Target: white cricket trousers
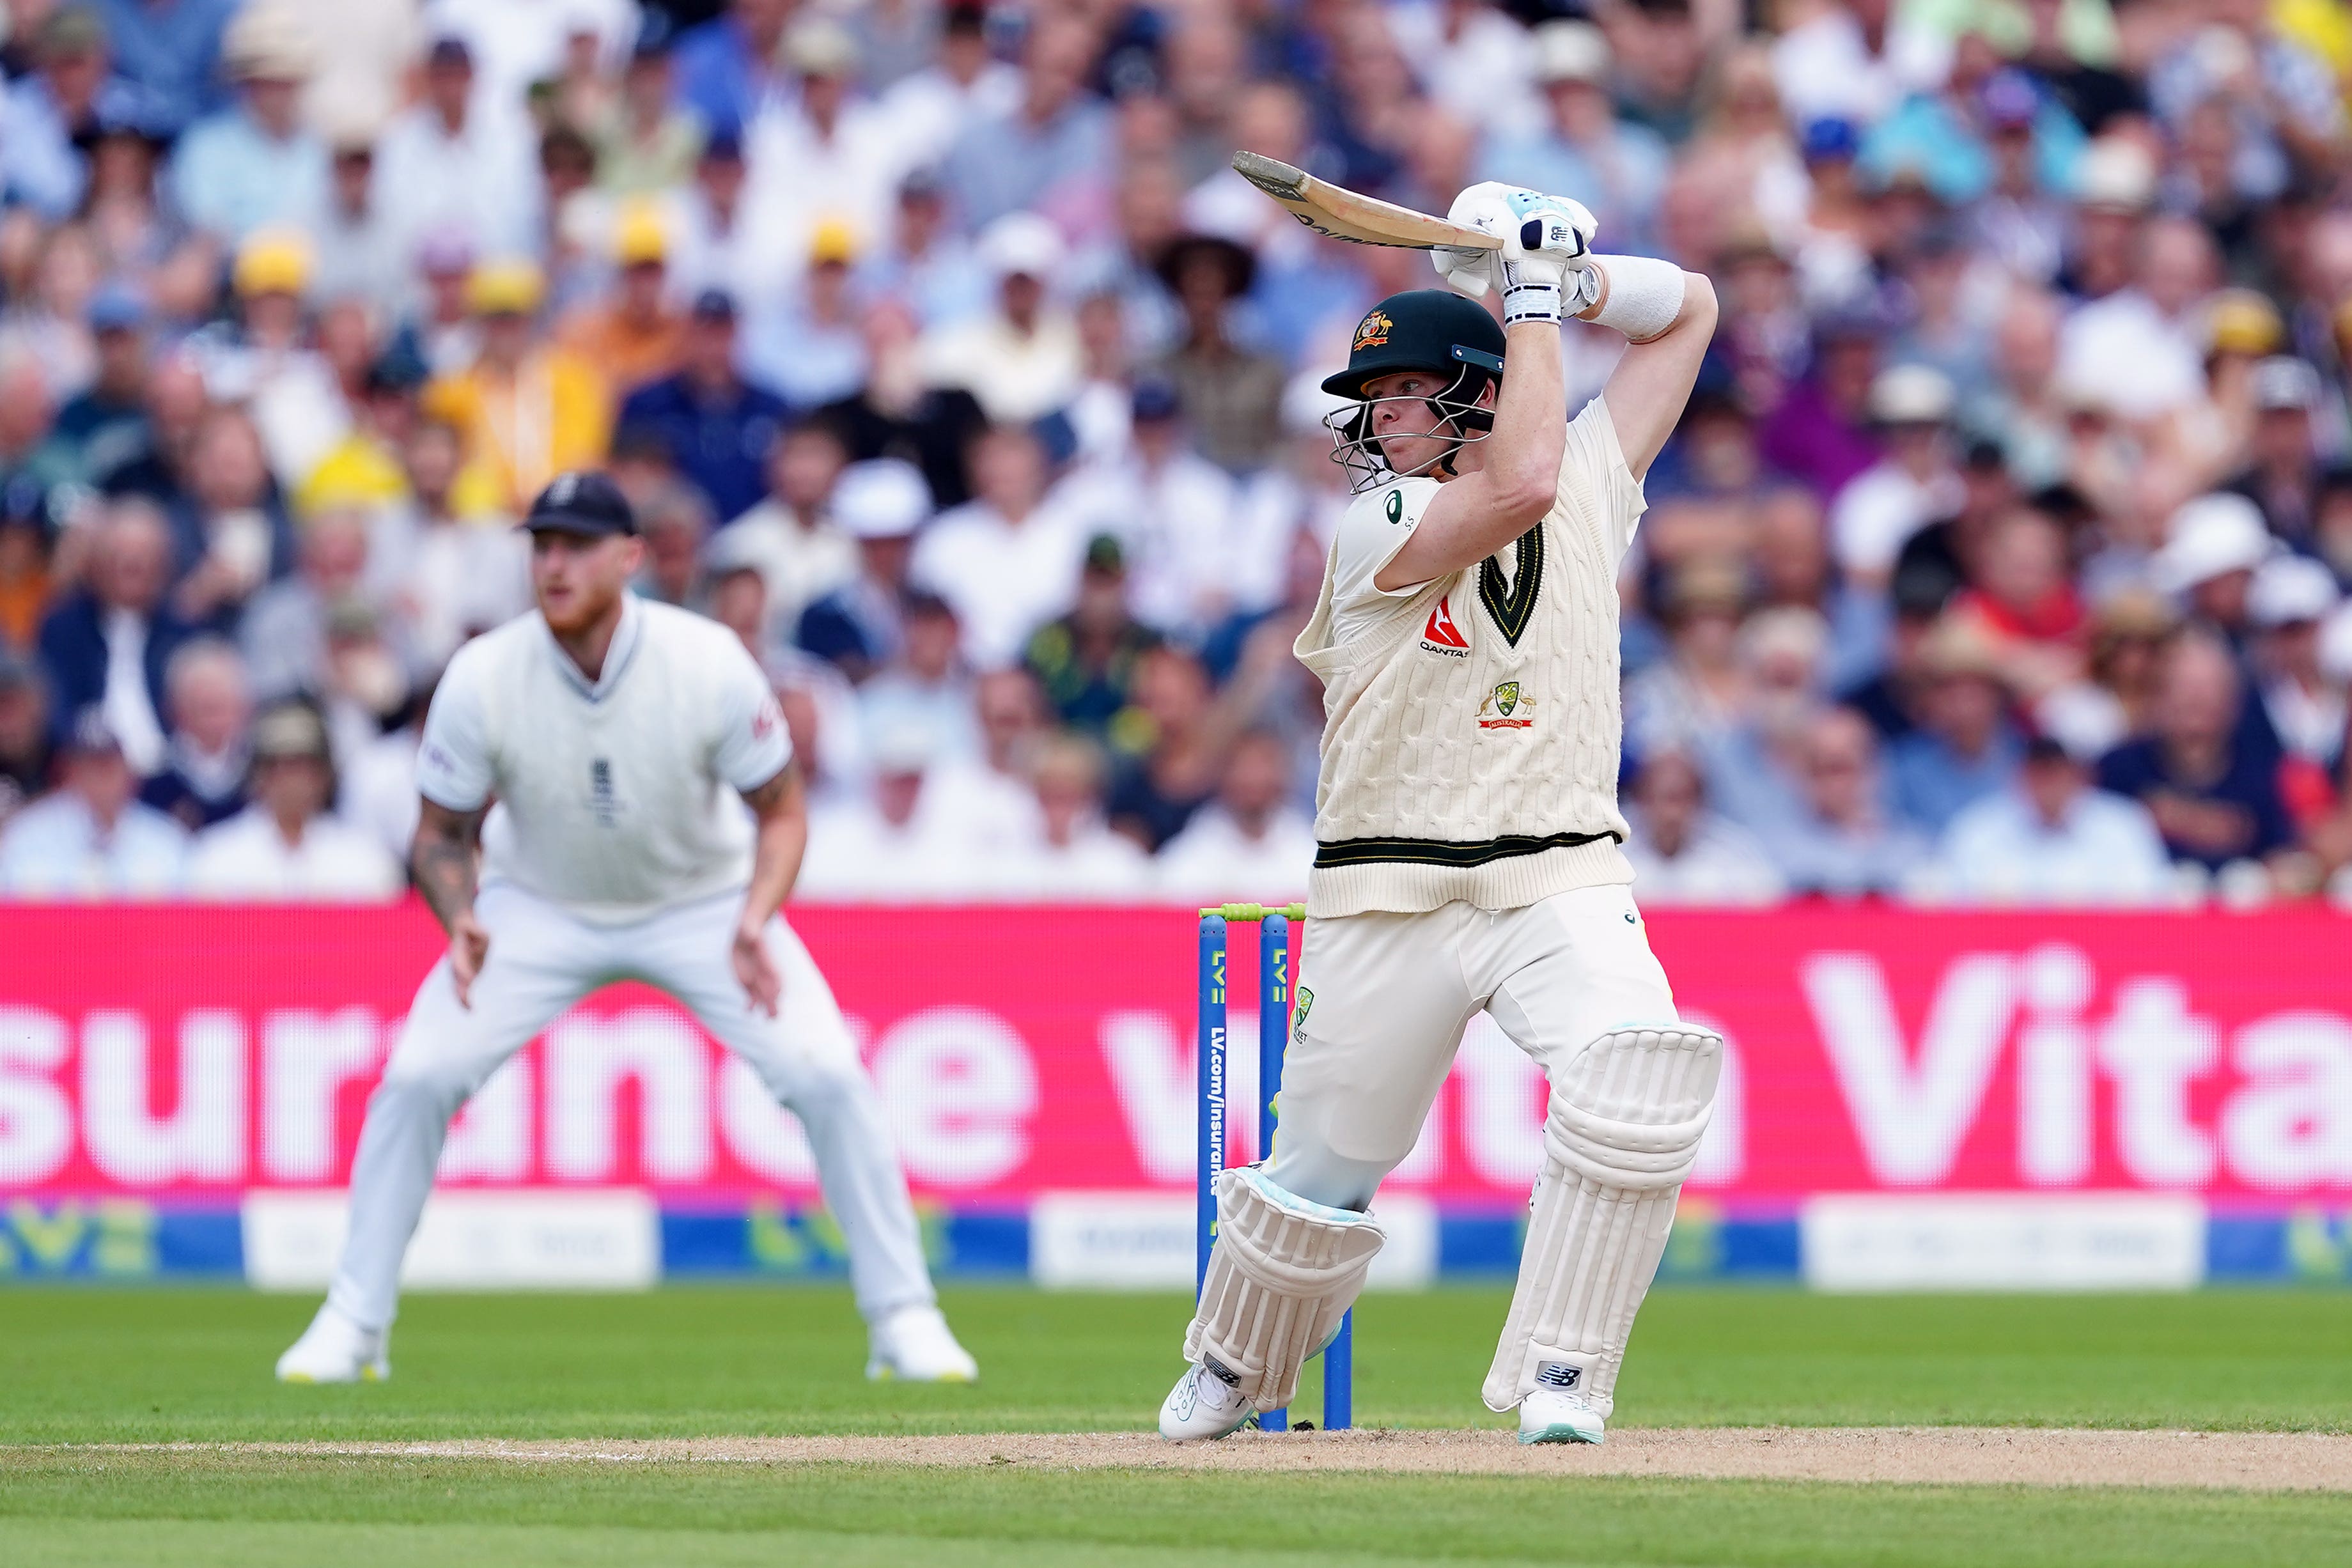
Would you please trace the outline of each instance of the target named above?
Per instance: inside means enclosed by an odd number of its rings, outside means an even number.
[[[730,954],[741,896],[734,892],[679,905],[625,925],[591,925],[542,898],[506,883],[482,889],[476,913],[491,937],[487,959],[471,989],[471,1008],[460,1008],[446,953],[423,981],[368,1110],[352,1175],[350,1232],[328,1299],[341,1313],[372,1331],[387,1327],[396,1314],[398,1269],[428,1196],[450,1119],[498,1067],[572,1006],[606,984],[635,978],[666,991],[754,1070],[773,1094],[804,1124],[825,1198],[846,1239],[857,1310],[870,1323],[900,1308],[934,1301],[914,1215],[884,1111],[827,984],[801,942],[781,918],[770,921],[765,940],[783,982],[779,1018],[771,1018],[754,1007],[732,969]]]
[[[1271,1181],[1309,1201],[1360,1211],[1369,1206],[1381,1179],[1412,1151],[1472,1018],[1482,1009],[1556,1082],[1560,1071],[1598,1037],[1614,1028],[1676,1021],[1672,992],[1627,885],[1612,884],[1570,890],[1519,908],[1489,912],[1458,901],[1423,914],[1373,913],[1307,921],[1299,967],[1296,1026],[1286,1053]]]

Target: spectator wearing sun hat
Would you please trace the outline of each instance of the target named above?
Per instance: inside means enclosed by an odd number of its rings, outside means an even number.
[[[937,387],[959,387],[971,392],[993,423],[1031,421],[1067,406],[1082,379],[1083,357],[1075,319],[1051,295],[1068,252],[1059,231],[1048,220],[1030,213],[1014,213],[998,219],[980,233],[977,259],[993,281],[996,297],[992,310],[927,334],[920,350],[927,380]]]
[[[1842,570],[1872,582],[1885,582],[1905,543],[1923,527],[1958,511],[1964,495],[1948,435],[1956,398],[1951,382],[1942,372],[1923,365],[1898,365],[1882,371],[1872,381],[1865,405],[1869,422],[1885,445],[1885,455],[1838,492],[1828,522],[1833,552]]]
[[[2308,545],[2315,525],[2322,469],[2315,431],[2315,419],[2326,392],[2319,372],[2306,360],[2278,354],[2254,363],[2246,385],[2253,420],[2247,449],[2252,461],[2222,486],[2254,502],[2273,535],[2293,544]]]
[[[1920,655],[1925,685],[1920,695],[1920,726],[1889,744],[1885,754],[1888,798],[1898,815],[1931,837],[1939,835],[1965,807],[2008,786],[2014,779],[2021,746],[2008,716],[2010,696],[1996,652],[1989,640],[1969,622],[1948,619],[1931,630]]]
[[[1283,361],[1235,340],[1231,315],[1235,303],[1248,294],[1256,271],[1252,251],[1220,235],[1191,234],[1179,236],[1162,251],[1154,268],[1179,301],[1183,319],[1183,338],[1160,368],[1181,400],[1183,415],[1202,455],[1237,476],[1264,465],[1282,440],[1281,405],[1287,378]]]
[[[87,6],[73,4],[50,11],[31,37],[34,68],[20,77],[0,95],[0,178],[14,199],[28,205],[47,223],[60,223],[71,216],[86,188],[86,165],[75,143],[95,131],[104,107],[120,112],[136,94],[124,84],[109,79],[110,64],[105,24]]]
[[[174,153],[169,182],[181,209],[196,226],[235,244],[264,225],[314,226],[327,211],[330,181],[327,145],[300,118],[300,96],[314,66],[315,48],[297,12],[258,3],[247,7],[229,26],[223,43],[223,68],[236,85],[237,105],[198,123],[184,137]]]
[[[614,224],[610,248],[616,275],[611,289],[601,298],[576,308],[559,324],[559,341],[601,369],[616,391],[625,394],[674,373],[683,359],[687,329],[685,315],[670,304],[667,263],[670,246],[667,226],[660,209],[648,200],[630,200],[621,206]]]
[[[855,541],[857,567],[851,580],[810,603],[800,617],[794,641],[800,649],[858,678],[896,657],[903,643],[903,611],[908,599],[910,562],[916,534],[933,516],[933,497],[919,471],[902,459],[877,458],[849,465],[836,481],[833,499],[834,522]]]
[[[871,371],[861,300],[854,285],[853,270],[863,244],[854,225],[843,217],[828,216],[807,237],[806,267],[785,296],[748,312],[739,356],[746,372],[797,407],[818,407],[859,392]]]
[[[2248,596],[2256,570],[2281,551],[2281,545],[2268,533],[2258,507],[2241,495],[2216,493],[2194,498],[2179,508],[2168,522],[2167,541],[2152,559],[2149,570],[2156,588],[2177,598],[2190,615],[2221,632],[2235,644],[2242,643],[2249,628]]]
[[[2335,613],[2343,599],[2328,569],[2305,556],[2280,555],[2265,561],[2254,573],[2246,597],[2252,638],[2248,653],[2259,701],[2287,754],[2331,770],[2343,756],[2347,724],[2346,690],[2341,683],[2330,677],[2322,657],[2322,627]]]
[[[785,37],[782,61],[792,76],[788,90],[772,97],[743,131],[746,221],[756,235],[760,253],[785,263],[808,253],[814,233],[828,219],[843,220],[862,246],[887,223],[891,197],[908,162],[899,131],[857,92],[859,60],[856,38],[845,26],[811,7],[804,7]]]
[[[425,413],[456,427],[464,438],[467,463],[499,508],[517,517],[556,474],[603,463],[608,452],[614,411],[608,383],[600,367],[572,350],[538,340],[533,323],[544,299],[544,275],[526,258],[501,258],[478,264],[468,281],[467,297],[482,329],[478,355],[466,371],[438,378],[426,387],[421,405]]]
[[[274,225],[251,232],[237,247],[231,274],[238,318],[233,333],[208,331],[194,340],[202,357],[206,387],[215,402],[245,404],[262,436],[272,473],[282,487],[297,486],[349,430],[350,413],[333,372],[311,345],[309,298],[316,256],[307,234],[296,228]]]
[[[188,859],[188,890],[198,898],[239,901],[351,903],[383,902],[397,896],[405,883],[399,867],[369,833],[330,814],[335,782],[326,727],[315,708],[304,701],[287,701],[262,712],[252,726],[252,804],[235,817],[197,835]]]

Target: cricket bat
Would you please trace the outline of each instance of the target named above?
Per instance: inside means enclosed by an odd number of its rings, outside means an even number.
[[[1503,245],[1498,236],[1349,191],[1263,154],[1244,151],[1235,153],[1232,167],[1318,235],[1353,243],[1424,249],[1496,250]]]

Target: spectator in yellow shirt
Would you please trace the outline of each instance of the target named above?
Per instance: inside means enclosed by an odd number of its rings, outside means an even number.
[[[422,361],[398,346],[378,357],[366,372],[363,397],[353,409],[352,426],[304,478],[293,496],[296,513],[303,521],[327,511],[356,509],[368,510],[406,499],[409,489],[400,456],[415,420],[415,400],[427,374]]]
[[[557,472],[601,465],[610,444],[614,403],[610,387],[600,366],[572,348],[534,341],[534,320],[544,297],[544,276],[527,260],[492,260],[478,265],[468,285],[469,302],[479,322],[482,346],[470,368],[431,383],[423,401],[424,411],[454,425],[464,436],[468,476],[498,509],[518,516]]]
[[[624,206],[614,233],[614,257],[620,273],[608,296],[568,313],[558,334],[561,341],[601,368],[622,395],[675,373],[683,362],[687,325],[684,312],[673,308],[667,298],[667,234],[659,214],[642,202]]]

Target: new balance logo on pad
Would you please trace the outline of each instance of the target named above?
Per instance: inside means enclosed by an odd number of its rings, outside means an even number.
[[[1564,1391],[1573,1391],[1580,1381],[1581,1368],[1573,1364],[1556,1363],[1546,1363],[1539,1366],[1535,1378],[1538,1385]]]
[[[1452,657],[1464,658],[1467,656],[1469,644],[1451,616],[1448,598],[1442,597],[1428,618],[1421,643],[1422,649]]]

